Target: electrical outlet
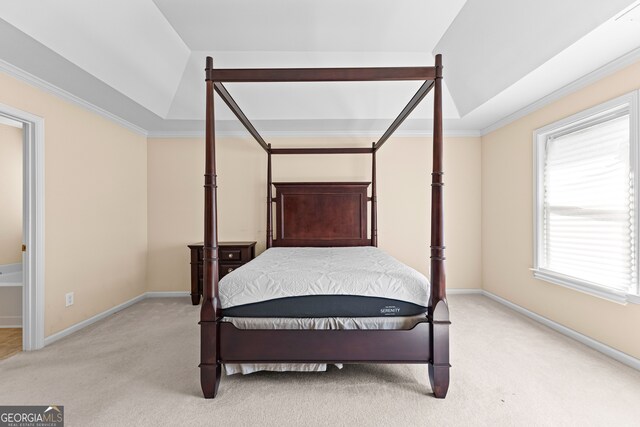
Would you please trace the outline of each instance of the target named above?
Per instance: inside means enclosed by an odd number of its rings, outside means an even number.
[[[74,304],[74,293],[72,292],[70,292],[65,295],[65,306],[68,307]]]

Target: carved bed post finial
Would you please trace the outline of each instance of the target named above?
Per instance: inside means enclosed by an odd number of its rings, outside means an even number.
[[[443,186],[443,130],[442,99],[442,58],[439,53],[435,59],[436,75],[434,85],[434,113],[433,136],[433,166],[431,190],[431,253],[430,268],[431,294],[429,304],[429,314],[431,322],[431,360],[429,366],[429,373],[432,389],[436,398],[444,398],[448,392],[450,367],[449,360],[449,312],[446,297],[446,282],[444,257]]]
[[[372,186],[371,209],[371,246],[376,247],[378,246],[377,231],[377,200],[376,171],[376,151],[375,146],[376,144],[375,141],[372,145]]]
[[[219,362],[218,341],[219,324],[218,323],[221,313],[218,290],[218,281],[219,277],[218,262],[217,201],[217,188],[215,142],[214,93],[214,83],[211,78],[213,67],[213,61],[211,57],[207,57],[205,70],[206,76],[206,113],[205,136],[205,180],[204,191],[205,199],[204,220],[203,275],[203,300],[201,310],[201,362],[200,366],[202,391],[205,397],[212,398],[216,395],[221,375],[221,367]]]
[[[272,159],[271,144],[268,144],[268,148],[267,155],[268,153],[267,166],[267,224],[266,247],[267,249],[273,247],[273,240],[272,217]]]

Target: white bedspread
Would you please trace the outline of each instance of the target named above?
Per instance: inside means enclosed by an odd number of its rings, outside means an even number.
[[[222,278],[219,284],[219,292],[222,309],[230,307],[287,297],[317,295],[350,295],[386,298],[405,301],[427,307],[429,297],[429,282],[425,276],[375,247],[347,247],[343,248],[270,248],[250,262]]]

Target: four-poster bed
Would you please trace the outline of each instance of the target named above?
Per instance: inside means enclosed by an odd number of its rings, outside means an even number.
[[[221,364],[263,363],[428,363],[431,386],[436,397],[445,398],[449,384],[449,313],[447,304],[444,266],[443,197],[442,67],[441,55],[437,55],[435,67],[282,69],[214,69],[211,56],[206,59],[206,130],[204,271],[203,303],[201,309],[201,384],[205,398],[215,398],[221,377]],[[225,317],[219,286],[218,259],[217,198],[214,114],[214,90],[220,96],[267,154],[267,202],[266,247],[285,251],[295,248],[316,248],[320,251],[341,248],[347,251],[378,247],[377,216],[376,153],[432,88],[434,93],[433,150],[433,168],[431,188],[431,229],[430,284],[423,313],[410,329],[240,329]],[[222,83],[231,82],[390,81],[391,80],[420,80],[424,83],[380,139],[369,148],[273,148],[266,143],[235,102]],[[367,197],[368,183],[272,183],[272,156],[292,154],[372,154],[371,196]],[[276,203],[276,235],[274,239],[272,204]],[[370,228],[367,224],[367,204],[371,202]],[[386,306],[388,311],[401,310],[393,306]],[[227,280],[244,267],[224,278]],[[276,198],[271,192],[276,186]]]

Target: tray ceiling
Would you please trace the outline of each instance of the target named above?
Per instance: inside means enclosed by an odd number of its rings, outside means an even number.
[[[204,104],[204,56],[212,55],[216,67],[296,67],[433,65],[433,52],[443,53],[445,65],[444,111],[447,130],[477,131],[633,49],[640,46],[640,23],[635,19],[615,19],[635,2],[628,0],[574,0],[558,1],[467,0],[437,1],[413,0],[391,3],[381,0],[326,1],[298,0],[224,0],[215,2],[200,0],[113,0],[109,2],[10,0],[0,2],[0,34],[7,43],[0,44],[0,59],[151,133],[197,133],[203,130]],[[384,130],[420,86],[419,82],[231,84],[227,88],[259,130],[267,132],[378,132]],[[402,127],[413,132],[425,132],[431,128],[432,105],[427,99]],[[241,128],[223,103],[217,101],[218,129],[233,131]]]

